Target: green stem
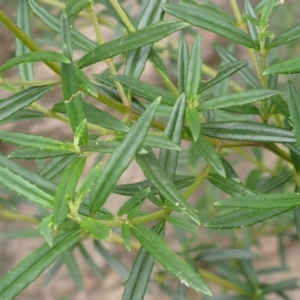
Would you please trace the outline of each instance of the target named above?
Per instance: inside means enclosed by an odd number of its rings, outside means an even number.
[[[29,216],[13,212],[10,211],[3,208],[0,208],[0,220],[10,220],[19,221],[32,224],[39,224],[39,220],[36,219]]]

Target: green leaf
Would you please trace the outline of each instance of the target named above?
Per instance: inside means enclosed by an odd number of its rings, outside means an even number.
[[[277,74],[296,74],[300,73],[300,57],[298,57],[296,58],[277,62],[273,64],[262,73],[265,75],[272,74],[270,75]]]
[[[40,119],[44,117],[44,114],[40,112],[31,110],[29,109],[21,109],[19,110],[8,117],[1,121],[0,120],[0,125],[5,125],[3,124],[11,123],[27,121],[35,120]]]
[[[70,151],[70,153],[76,151],[74,145],[70,143],[62,142],[55,140],[39,136],[29,135],[20,133],[10,132],[0,131],[0,139],[4,141],[22,146],[29,147],[33,147],[41,149],[56,151]]]
[[[187,81],[187,85],[186,94],[188,101],[194,100],[197,94],[200,81],[201,77],[202,57],[201,58],[202,52],[202,44],[201,39],[199,35],[197,35],[197,36],[192,47],[191,53],[188,66]]]
[[[177,189],[173,182],[168,176],[166,172],[162,167],[156,157],[152,151],[149,149],[146,150],[150,153],[141,155],[137,155],[136,160],[145,175],[152,183],[157,189],[162,196],[166,199],[173,205],[177,207],[182,213],[187,215],[197,223],[200,223],[198,214],[182,196]]]
[[[60,20],[49,12],[48,10],[39,5],[36,1],[32,0],[29,0],[29,4],[34,13],[47,25],[52,29],[58,33],[60,34],[61,30],[60,25]],[[72,28],[71,30],[72,38],[73,43],[85,50],[89,51],[95,48],[96,47],[96,43],[95,43],[84,35],[78,31]]]
[[[83,71],[76,67],[75,66],[76,72],[76,76],[79,83],[80,87],[89,93],[94,97],[96,98],[98,97],[98,93],[96,88],[89,78],[87,76]]]
[[[190,221],[191,220],[188,220],[178,216],[169,216],[165,217],[165,220],[171,224],[176,226],[179,228],[192,233],[194,234],[198,234],[198,226]]]
[[[0,101],[0,121],[4,120],[9,117],[21,110],[23,108],[28,106],[39,99],[44,95],[50,90],[50,87],[46,86],[47,87],[31,87],[17,93],[5,99]]]
[[[282,128],[265,124],[245,121],[242,122],[236,121],[232,122],[221,122],[203,123],[201,127],[201,133],[204,135],[216,138],[227,140],[261,142],[284,143],[295,143],[296,141],[293,132]]]
[[[251,36],[254,41],[259,42],[259,21],[257,17],[257,15],[253,7],[249,1],[247,0],[245,1],[244,2],[244,10],[245,12],[244,17],[247,19],[248,29]]]
[[[49,246],[52,247],[53,245],[53,240],[51,227],[52,225],[52,215],[49,216],[42,219],[40,224],[39,227],[40,234],[44,237]]]
[[[94,241],[94,245],[96,249],[101,255],[109,266],[126,281],[129,275],[129,270],[124,265],[124,264],[119,261],[116,257],[111,254],[111,252],[107,251],[100,243],[95,240]]]
[[[81,11],[88,6],[92,4],[91,0],[68,0],[66,4],[65,11],[65,18],[69,18],[77,14]]]
[[[111,229],[101,224],[95,220],[91,218],[87,217],[81,217],[81,219],[79,222],[83,229],[89,232],[94,238],[102,240],[108,240],[110,236]]]
[[[224,177],[218,174],[216,174],[210,173],[207,178],[214,186],[216,186],[228,194],[233,196],[250,195],[255,195],[255,193],[239,182],[230,178],[231,177]]]
[[[78,68],[83,68],[90,65],[95,63],[115,56],[119,54],[125,53],[153,43],[160,40],[176,31],[177,31],[189,25],[183,22],[167,21],[163,21],[148,26],[126,35],[122,37],[106,43],[102,45],[91,51],[82,57],[77,64]]]
[[[197,141],[193,140],[193,144],[196,148],[199,154],[203,156],[203,157],[220,175],[224,177],[226,176],[225,169],[221,160],[219,156],[216,152],[213,146],[200,134],[198,137]]]
[[[264,293],[269,294],[267,293],[281,292],[285,290],[292,290],[299,289],[299,285],[297,284],[299,280],[298,278],[291,278],[293,279],[289,279],[278,282],[273,283],[269,285],[268,285],[262,289]]]
[[[150,188],[147,188],[143,190],[138,192],[132,197],[125,202],[119,209],[117,214],[119,218],[120,217],[127,213],[132,209],[138,205],[145,200],[150,191]]]
[[[89,267],[95,274],[100,279],[104,279],[105,275],[102,271],[97,265],[91,257],[87,251],[82,244],[83,243],[78,243],[77,247],[79,250],[82,256]]]
[[[221,201],[216,202],[215,205],[220,206],[232,207],[243,208],[266,209],[277,208],[291,208],[300,205],[300,196],[295,193],[281,193],[277,194],[261,194],[257,195],[245,196],[231,198],[227,200]]]
[[[189,63],[189,53],[187,43],[185,39],[181,38],[179,42],[178,53],[178,89],[180,94],[184,92],[186,93],[187,91],[187,82]]]
[[[53,197],[35,185],[34,181],[32,182],[28,181],[26,177],[22,177],[23,174],[19,174],[18,172],[13,172],[18,170],[18,168],[12,170],[6,167],[1,164],[0,169],[0,183],[5,186],[19,194],[22,195],[30,200],[42,205],[46,207],[53,207]]]
[[[224,215],[215,218],[205,224],[205,227],[218,229],[222,229],[241,228],[255,224],[266,220],[290,210],[292,208],[286,208],[264,209],[266,210],[260,209],[256,209],[240,208],[242,209],[237,209]]]
[[[275,4],[276,0],[268,0],[270,1],[265,1],[265,3],[262,10],[260,21],[260,23],[262,27],[266,27],[268,26],[269,18],[275,6]]]
[[[113,192],[117,194],[129,196],[133,196],[134,195],[142,189],[151,188],[151,193],[154,194],[158,194],[159,192],[156,188],[150,181],[146,180],[146,181],[137,182],[132,184],[128,184],[118,185],[114,187]],[[175,175],[173,181],[177,189],[180,189],[188,186],[194,182],[195,178],[191,176],[179,175]]]
[[[209,289],[199,274],[188,264],[182,260],[172,251],[168,247],[166,242],[152,231],[148,229],[142,225],[136,225],[132,226],[131,230],[133,234],[141,244],[154,258],[157,261],[169,272],[179,279],[182,283],[198,292],[201,292],[207,295],[212,295]]]
[[[168,123],[166,127],[164,136],[172,141],[179,146],[181,141],[183,128],[184,124],[185,109],[186,105],[186,99],[185,94],[181,94],[176,101],[169,119]],[[178,158],[179,154],[178,151],[167,150],[161,149],[159,157],[159,161],[161,165],[165,170],[169,177],[174,181],[177,165]]]
[[[86,157],[78,157],[66,168],[60,180],[54,197],[53,219],[53,223],[55,230],[59,227],[66,217],[69,211],[69,206],[68,202],[74,200],[76,186],[81,175],[86,162]]]
[[[87,126],[87,122],[86,119],[83,119],[79,124],[76,129],[74,133],[74,145],[78,147],[81,140],[82,140],[85,145],[88,144]]]
[[[257,45],[254,44],[250,36],[230,23],[216,17],[215,13],[212,13],[211,9],[204,5],[193,5],[193,7],[189,7],[184,5],[170,4],[166,4],[162,6],[164,10],[174,16],[196,26],[207,30],[215,33],[219,35],[227,38],[237,43],[245,46],[251,48],[257,49]]]
[[[19,1],[18,6],[16,23],[18,27],[22,29],[24,33],[28,35],[29,36],[31,36],[30,24],[29,13],[29,5],[27,0],[23,0],[25,1]],[[34,79],[34,72],[33,68],[32,63],[24,63],[26,64],[21,64],[18,66],[20,79],[23,81],[33,81]],[[26,47],[24,43],[22,42],[17,38],[16,39],[16,56],[19,56],[29,52],[31,51]]]
[[[126,282],[124,292],[121,300],[143,300],[145,294],[155,261],[152,255],[142,246],[141,247],[137,255],[131,270],[131,272]],[[163,239],[165,229],[164,222],[159,222],[151,228],[154,233]]]
[[[260,181],[258,187],[258,189],[259,193],[264,194],[265,194],[275,189],[280,187],[287,182],[293,177],[293,174],[289,173],[283,173],[277,176],[271,176],[265,180]]]
[[[247,250],[241,249],[223,249],[221,250],[213,250],[209,252],[201,254],[197,257],[197,261],[198,260],[206,262],[212,262],[224,260],[252,260],[260,258],[260,256]]]
[[[268,48],[272,48],[280,46],[291,42],[300,37],[300,24],[297,24],[292,27],[288,29],[283,32],[272,41]]]
[[[12,299],[14,298],[31,283],[43,272],[58,258],[66,251],[72,247],[79,239],[82,233],[82,230],[70,230],[70,231],[63,233],[53,239],[53,246],[51,247],[46,243],[28,256],[5,276],[0,280],[0,295],[5,299]]]
[[[113,79],[119,82],[123,85],[129,88],[134,91],[135,95],[139,96],[151,101],[159,97],[161,97],[162,104],[163,103],[172,106],[174,105],[175,100],[175,96],[168,91],[158,87],[156,87],[145,82],[143,82],[134,78],[132,78],[120,75],[115,75],[117,76],[112,76]]]
[[[159,98],[153,102],[135,124],[123,140],[110,157],[102,173],[96,183],[96,186],[92,193],[90,205],[90,211],[92,215],[104,204],[107,198],[113,189],[120,177],[127,168],[141,146],[147,134],[152,120],[155,114],[156,110],[160,102]]]
[[[272,90],[259,89],[257,90],[250,90],[222,96],[216,98],[210,99],[202,103],[199,107],[200,110],[203,111],[207,110],[214,109],[224,108],[237,105],[241,105],[249,103],[251,103],[269,98],[279,93],[278,91]]]
[[[83,181],[78,189],[75,199],[75,203],[77,204],[82,202],[82,201],[89,193],[92,187],[93,186],[94,186],[97,179],[99,178],[101,170],[102,165],[102,161],[92,168],[92,169],[87,176]]]
[[[200,83],[200,86],[198,90],[198,94],[202,93],[202,92],[211,87],[217,84],[230,76],[243,68],[249,63],[246,61],[238,60],[240,61],[235,61],[228,63],[220,68],[220,69],[216,76],[205,83],[203,84]]]
[[[39,51],[27,53],[13,58],[5,62],[0,68],[0,72],[3,72],[17,65],[22,63],[35,62],[43,61],[44,62],[52,61],[64,63],[69,64],[70,60],[65,56],[57,52],[48,50],[43,50],[45,51]]]
[[[198,138],[201,130],[201,124],[197,109],[194,107],[189,107],[189,105],[186,109],[186,113],[187,123],[189,126],[191,133],[192,133],[193,141],[197,141]]]
[[[125,248],[129,251],[131,251],[131,236],[130,225],[128,223],[124,222],[121,228],[121,237],[123,241]]]
[[[56,157],[72,155],[73,154],[68,151],[60,151],[46,150],[42,150],[38,148],[31,148],[27,147],[25,148],[21,148],[14,151],[9,154],[8,157],[9,158],[25,159],[34,160],[49,158]]]
[[[143,47],[135,50],[128,53],[126,62],[125,67],[124,75],[135,78],[139,78],[143,71],[145,67],[147,60],[152,48],[152,44]],[[148,1],[142,12],[137,29],[141,29],[150,25],[158,22],[162,19],[164,11],[162,9],[162,4],[168,2],[168,0],[155,0],[153,1]]]
[[[272,97],[272,101],[275,107],[275,113],[278,113],[288,118],[290,117],[289,111],[288,109],[288,105],[286,101],[284,100],[280,94],[279,94]]]
[[[71,250],[67,250],[63,255],[62,257],[65,263],[70,274],[76,285],[76,287],[80,290],[84,290],[84,286],[83,281],[80,270],[77,263],[75,258]]]
[[[177,151],[181,151],[181,149],[176,143],[169,139],[165,137],[148,134],[145,139],[143,143],[143,146],[149,146],[153,148],[157,148],[169,150],[179,152]]]
[[[288,81],[288,106],[290,114],[294,132],[298,148],[299,150],[300,148],[300,106],[299,108],[300,100],[300,95],[299,93],[296,89],[292,82]]]

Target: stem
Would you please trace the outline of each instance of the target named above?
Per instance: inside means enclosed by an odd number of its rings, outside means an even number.
[[[7,210],[3,208],[0,208],[0,220],[8,220],[21,221],[26,223],[35,224],[39,224],[39,220],[36,219],[29,216],[17,213]]]

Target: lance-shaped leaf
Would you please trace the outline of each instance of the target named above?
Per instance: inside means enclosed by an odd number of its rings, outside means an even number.
[[[25,148],[21,148],[14,151],[9,154],[8,157],[9,158],[27,159],[32,160],[42,159],[49,158],[64,156],[72,155],[73,154],[69,152],[71,151],[60,151],[46,150],[42,150],[38,148],[31,148],[27,147]]]
[[[19,264],[14,268],[5,276],[0,280],[0,294],[3,299],[13,299],[23,290],[31,283],[43,272],[58,258],[66,251],[72,247],[79,239],[82,233],[82,230],[70,230],[70,231],[63,233],[59,235],[53,239],[53,246],[51,247],[46,243],[28,256]]]
[[[226,193],[233,196],[248,195],[255,195],[255,193],[239,182],[236,181],[229,177],[224,177],[218,174],[215,174],[211,173],[207,177],[210,182],[222,190]]]
[[[1,165],[0,168],[0,183],[19,194],[22,195],[30,200],[47,207],[53,207],[53,197],[47,193],[36,186],[34,182],[31,182],[22,177],[18,173],[14,173],[11,169],[6,168]]]
[[[49,216],[42,219],[40,224],[39,227],[40,234],[42,235],[50,247],[54,246],[53,245],[53,240],[51,227],[52,225],[52,215]]]
[[[151,181],[146,180],[146,181],[137,182],[132,184],[128,184],[118,185],[114,187],[113,192],[117,194],[129,196],[133,196],[134,195],[142,189],[151,188],[151,193],[154,194],[158,194],[159,192],[156,188],[151,182]],[[193,183],[193,182],[195,178],[191,176],[179,175],[175,175],[173,181],[177,189],[180,189],[188,186]]]
[[[189,63],[189,53],[187,43],[185,39],[181,38],[179,42],[178,53],[178,87],[179,93],[187,92],[187,82]]]
[[[103,60],[113,57],[119,54],[125,53],[153,43],[160,40],[176,31],[177,31],[189,25],[183,22],[167,21],[163,21],[157,23],[138,30],[132,33],[130,33],[122,37],[106,43],[102,45],[91,51],[84,56],[80,59],[77,65],[80,68],[82,68]]]
[[[8,117],[1,121],[0,120],[0,125],[6,124],[8,123],[12,123],[25,121],[36,120],[41,118],[44,117],[44,114],[40,112],[31,110],[29,109],[21,109],[19,110]]]
[[[300,149],[300,95],[296,89],[292,82],[288,81],[288,106],[294,131],[295,132],[295,136],[297,143],[298,149]]]
[[[204,5],[193,5],[193,7],[189,7],[184,5],[170,4],[164,4],[163,7],[165,11],[176,17],[196,26],[210,31],[227,38],[233,41],[243,45],[250,48],[257,48],[250,36],[241,30],[236,27],[231,23],[217,17],[211,10]]]
[[[297,24],[292,27],[288,29],[283,32],[272,41],[270,45],[268,45],[268,48],[272,48],[280,46],[291,42],[295,40],[296,39],[300,38],[300,24]]]
[[[198,234],[198,226],[194,223],[191,222],[191,220],[187,219],[177,216],[169,216],[165,217],[165,220],[171,224],[179,228],[192,233],[194,234]]]
[[[91,0],[68,0],[66,4],[65,11],[64,11],[66,19],[67,18],[69,18],[77,14],[92,3]]]
[[[198,138],[201,130],[201,124],[198,112],[196,108],[194,107],[189,107],[189,105],[186,109],[186,115],[187,123],[190,129],[192,135],[193,141],[197,141]]]
[[[281,193],[277,194],[263,194],[247,196],[237,197],[231,198],[227,200],[221,201],[217,201],[214,205],[230,207],[245,208],[263,209],[280,208],[291,208],[300,205],[300,196],[295,193]]]
[[[139,78],[143,71],[147,60],[149,55],[152,48],[152,44],[146,46],[128,53],[126,62],[125,66],[125,70],[124,75],[135,78]],[[162,8],[162,4],[168,3],[168,0],[155,0],[153,1],[148,1],[146,5],[143,9],[137,28],[140,29],[145,27],[151,24],[153,24],[161,20],[164,12]]]
[[[156,148],[165,149],[178,152],[182,150],[181,149],[176,143],[169,139],[165,137],[148,134],[143,143],[143,146],[149,146],[153,148]]]
[[[46,192],[47,194],[52,195],[54,194],[56,189],[56,185],[55,183],[28,169],[20,165],[13,161],[8,159],[4,156],[0,155],[0,166],[5,169],[15,174],[18,178],[22,178],[26,181]],[[19,192],[19,190],[16,191]],[[45,205],[48,206],[50,205]]]
[[[285,143],[295,143],[296,141],[293,132],[282,128],[265,124],[253,122],[243,121],[244,122],[237,121],[232,122],[220,122],[206,123],[202,124],[201,129],[202,134],[208,136],[227,140],[248,141],[262,142]]]
[[[68,64],[70,61],[68,57],[57,52],[48,50],[44,50],[46,51],[39,51],[27,53],[13,58],[5,62],[0,68],[0,72],[3,72],[17,65],[22,63],[33,62],[37,62],[41,61],[45,62],[52,61],[64,63]]]
[[[296,58],[287,60],[276,62],[273,64],[263,72],[264,75],[273,74],[296,74],[300,73],[300,57],[298,57]]]
[[[200,134],[197,140],[193,140],[193,143],[197,150],[200,155],[202,155],[205,160],[222,176],[225,177],[226,175],[225,169],[222,162],[220,157],[219,156],[216,152],[213,146]]]
[[[262,27],[266,28],[268,26],[269,18],[275,6],[275,4],[276,0],[268,0],[270,1],[265,1],[262,11],[261,15],[260,24]]]
[[[130,227],[129,223],[125,222],[124,222],[121,228],[121,237],[123,241],[125,248],[129,251],[131,251],[131,234]]]
[[[139,192],[138,192],[132,197],[128,200],[119,208],[118,213],[118,217],[120,217],[127,213],[133,208],[141,203],[146,198],[150,191],[150,188],[147,188],[143,190]]]
[[[186,99],[185,94],[181,94],[179,98],[176,101],[169,119],[168,123],[166,127],[164,136],[172,141],[179,146],[181,141],[184,122],[185,109],[186,105]],[[159,161],[161,165],[165,170],[169,177],[174,180],[177,164],[179,152],[177,151],[166,150],[162,149],[159,156]],[[153,189],[152,192],[153,194]]]
[[[200,84],[200,88],[198,89],[198,93],[201,93],[207,89],[213,86],[227,78],[238,71],[245,67],[248,63],[247,61],[235,61],[228,63],[221,67],[219,71],[215,77],[211,79],[207,82],[203,84]]]
[[[208,295],[211,295],[211,293],[205,282],[203,280],[200,274],[195,271],[191,266],[182,260],[172,251],[168,247],[167,243],[160,237],[153,232],[142,225],[136,225],[132,226],[131,230],[133,234],[138,240],[141,244],[154,258],[157,261],[169,272],[179,279],[181,283],[193,289],[198,292],[201,292]]]
[[[202,59],[201,54],[202,56],[202,44],[201,39],[199,35],[197,35],[197,36],[192,47],[191,53],[189,61],[187,77],[187,87],[186,94],[188,101],[194,100],[194,99],[197,94],[201,76]]]
[[[123,292],[122,300],[130,300],[134,299],[139,300],[143,300],[150,277],[155,261],[152,255],[142,246],[139,251],[132,267],[131,272],[125,285],[124,294]],[[159,222],[150,229],[157,235],[162,238],[164,237],[165,229],[164,222]]]
[[[293,177],[293,174],[289,173],[283,173],[278,176],[270,176],[270,177],[259,181],[258,188],[259,193],[264,194],[265,194],[275,189],[280,187],[287,182]]]
[[[17,93],[5,99],[0,101],[0,119],[1,121],[5,119],[14,114],[23,108],[38,100],[50,90],[50,87],[46,86],[47,87],[31,87]]]
[[[74,145],[70,143],[62,142],[48,138],[43,137],[39,136],[29,135],[20,133],[10,132],[0,131],[0,139],[4,141],[22,146],[28,147],[32,147],[41,149],[45,149],[55,151],[68,151],[72,152],[76,151]]]
[[[90,211],[92,215],[104,204],[107,198],[112,191],[117,182],[132,160],[141,146],[148,132],[150,125],[160,101],[161,100],[157,99],[151,104],[145,112],[139,119],[129,132],[125,138],[115,150],[109,159],[102,173],[97,181],[91,197],[90,207]]]
[[[222,96],[208,100],[204,102],[199,106],[199,110],[203,111],[207,110],[214,109],[224,108],[237,105],[241,105],[249,103],[251,103],[269,98],[279,93],[280,92],[273,90],[269,90],[259,89],[257,90],[250,90],[236,93]]]
[[[244,16],[247,20],[248,29],[251,36],[254,41],[259,42],[259,22],[255,11],[251,4],[248,0],[245,0],[244,3],[244,12],[245,12]]]
[[[224,215],[215,218],[205,224],[205,227],[219,229],[241,228],[255,224],[261,222],[288,211],[293,208],[286,208],[262,209],[258,209],[240,208],[242,209],[237,209]]]
[[[29,36],[31,36],[30,24],[29,11],[29,5],[27,0],[23,1],[19,1],[18,5],[18,9],[16,23],[23,31],[23,32]],[[25,63],[18,66],[20,79],[23,81],[33,81],[34,79],[34,72],[32,63]],[[17,38],[16,39],[16,56],[22,55],[26,53],[31,52],[30,51],[25,45],[22,41]]]
[[[91,218],[87,217],[81,217],[81,219],[79,222],[83,229],[89,232],[94,238],[102,240],[108,240],[110,236],[111,229],[101,224],[95,220]]]
[[[198,214],[196,212],[185,199],[181,195],[173,182],[168,176],[166,172],[162,167],[154,154],[151,149],[147,149],[148,153],[149,154],[137,155],[136,159],[146,177],[148,178],[157,189],[162,196],[174,206],[176,206],[182,213],[187,215],[197,223],[200,223]]]
[[[115,75],[117,76],[112,76],[113,79],[119,82],[123,85],[129,88],[134,91],[135,95],[139,96],[151,101],[159,97],[161,97],[162,103],[172,106],[174,105],[175,99],[176,99],[174,95],[168,91],[158,87],[149,84],[136,79],[120,75]]]
[[[76,76],[79,83],[80,87],[89,93],[94,97],[97,98],[98,94],[96,87],[94,85],[84,72],[80,69],[76,67]]]
[[[31,8],[36,15],[47,25],[52,29],[58,33],[61,33],[60,24],[60,20],[52,14],[46,9],[39,5],[36,1],[32,0],[28,0]],[[95,48],[97,44],[78,31],[72,28],[71,30],[72,38],[73,43],[85,50],[89,51]]]
[[[69,206],[68,202],[74,200],[75,190],[79,179],[82,173],[86,161],[86,157],[79,157],[72,162],[65,170],[59,183],[54,197],[53,220],[53,224],[55,229],[57,229],[66,217],[69,211]]]

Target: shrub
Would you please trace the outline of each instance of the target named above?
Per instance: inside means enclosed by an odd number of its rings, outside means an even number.
[[[6,156],[0,155],[0,182],[4,187],[0,201],[1,219],[16,220],[37,224],[45,243],[28,256],[0,280],[0,299],[13,299],[52,264],[51,275],[55,275],[59,264],[65,263],[80,289],[83,284],[73,251],[78,249],[93,271],[101,277],[102,273],[82,242],[93,238],[95,248],[109,264],[118,259],[102,246],[103,241],[114,243],[121,239],[125,251],[137,251],[130,273],[119,261],[115,269],[126,281],[122,300],[143,299],[155,262],[161,267],[153,280],[173,299],[185,299],[187,291],[193,290],[211,296],[207,282],[214,282],[222,288],[223,294],[213,299],[264,299],[274,292],[284,299],[289,299],[285,290],[297,288],[297,278],[270,284],[264,283],[259,277],[260,273],[286,270],[283,237],[299,239],[300,213],[299,181],[300,159],[300,108],[297,88],[292,81],[285,83],[286,75],[278,78],[278,74],[300,73],[300,58],[279,61],[277,47],[291,43],[300,37],[300,25],[296,24],[276,35],[269,28],[269,19],[282,1],[260,1],[254,6],[247,0],[240,11],[235,0],[230,1],[233,15],[212,3],[203,4],[193,0],[171,1],[137,1],[139,12],[137,18],[126,12],[127,4],[116,0],[100,0],[104,9],[97,13],[91,0],[68,0],[66,4],[54,1],[19,0],[16,24],[0,9],[0,20],[16,38],[16,56],[0,66],[0,73],[18,66],[20,80],[12,80],[2,75],[0,85],[11,94],[0,102],[0,125],[38,120],[42,126],[44,118],[55,118],[70,127],[74,135],[66,140],[56,140],[49,137],[1,130],[0,139],[6,143],[19,145]],[[218,72],[203,63],[201,55],[202,40],[197,33],[197,26],[228,39],[233,46],[240,45],[248,51],[249,61],[239,59],[237,54],[218,44],[214,46],[221,60]],[[278,237],[282,266],[257,272],[252,262],[258,257],[250,249],[266,234]],[[128,184],[117,184],[133,161],[137,162],[147,180]],[[50,109],[37,102],[55,86],[61,87],[63,101],[58,101]],[[37,81],[33,62],[42,62],[58,75],[54,79]],[[176,252],[169,248],[164,236],[166,223],[172,224],[181,250]],[[148,61],[152,64],[164,87],[140,79]],[[47,36],[40,40],[31,39],[31,27],[37,19],[47,25]],[[38,209],[38,214],[25,215],[17,210],[18,203],[28,201]],[[242,182],[234,169],[236,160],[251,163],[251,168],[245,168],[246,180]],[[107,202],[114,202],[113,194],[126,195],[126,201],[113,213],[107,208]],[[221,237],[225,232],[230,241],[230,247],[222,247],[217,243],[209,243],[209,234]],[[77,26],[88,23],[94,27],[97,42],[81,33]],[[101,73],[90,75],[85,67],[101,63],[108,67]],[[108,42],[104,39],[102,30],[105,26],[114,30],[114,38]],[[179,43],[159,41],[179,31],[181,36]],[[33,171],[16,159],[39,161]],[[271,151],[276,157],[276,164],[268,167],[268,156]],[[93,165],[87,176],[83,175],[88,160]],[[194,40],[189,50],[186,40],[191,35]],[[44,46],[51,41],[55,51]],[[195,193],[200,186],[204,187],[200,196]],[[173,286],[168,283],[175,278],[179,279]],[[204,226],[198,236],[200,220]],[[106,112],[99,103],[112,109]],[[225,200],[225,194],[232,197]],[[54,5],[56,14],[51,12]]]

